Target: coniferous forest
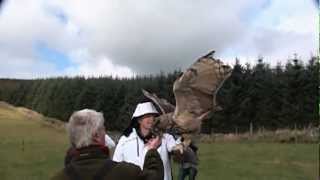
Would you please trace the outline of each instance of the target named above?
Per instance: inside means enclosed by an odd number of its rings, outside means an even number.
[[[202,131],[206,133],[215,132],[232,132],[236,129],[240,132],[248,131],[250,123],[256,129],[261,127],[272,130],[282,128],[302,128],[308,126],[319,126],[319,58],[313,56],[306,64],[297,58],[288,60],[286,64],[279,64],[273,67],[259,59],[255,65],[241,65],[237,59],[231,77],[227,80],[218,95],[217,100],[223,110],[211,114],[211,118],[204,122]],[[155,93],[160,97],[168,100],[174,105],[174,96],[172,90],[173,84],[176,78],[181,74],[181,70],[166,74],[162,73],[153,75],[130,78],[99,77],[95,78],[81,77],[63,77],[27,80],[5,79],[0,79],[0,100],[19,106],[23,106],[41,113],[47,116],[56,118],[66,121],[73,111],[85,108],[91,108],[103,112],[106,120],[106,125],[109,130],[123,130],[128,124],[136,104],[143,98],[141,90],[142,88]]]

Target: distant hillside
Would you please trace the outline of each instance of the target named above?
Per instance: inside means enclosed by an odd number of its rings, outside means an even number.
[[[35,111],[22,107],[16,107],[7,103],[3,101],[0,101],[0,124],[3,123],[8,123],[13,125],[16,123],[22,124],[21,120],[22,121],[26,121],[25,123],[27,123],[27,121],[31,121],[33,123],[41,124],[43,126],[47,126],[60,130],[64,130],[65,123],[60,120],[53,118],[47,117]]]
[[[69,145],[67,136],[65,132],[63,123],[59,121],[44,116],[38,113],[25,108],[15,107],[4,102],[0,102],[0,176],[2,180],[9,180],[30,179],[37,180],[48,179],[59,169],[63,166],[63,160],[65,152]]]

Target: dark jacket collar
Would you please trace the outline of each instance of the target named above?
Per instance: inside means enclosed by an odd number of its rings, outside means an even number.
[[[89,145],[91,146],[75,149],[76,148],[71,148],[68,152],[68,156],[72,157],[71,158],[71,161],[77,161],[85,159],[98,159],[102,158],[105,159],[110,158],[109,154],[109,150],[107,147],[98,145]]]

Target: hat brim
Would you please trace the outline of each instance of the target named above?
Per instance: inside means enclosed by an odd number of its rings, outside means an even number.
[[[154,117],[157,117],[161,115],[158,113],[147,113],[142,115],[141,115],[137,117],[132,117],[132,120],[136,120],[142,118],[143,116],[150,115],[154,115]]]

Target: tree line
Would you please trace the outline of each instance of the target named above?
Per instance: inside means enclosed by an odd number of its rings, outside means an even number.
[[[250,123],[254,128],[261,127],[267,129],[290,128],[302,128],[306,126],[319,126],[319,57],[311,57],[309,61],[305,64],[300,60],[296,58],[287,61],[285,65],[279,64],[275,68],[264,62],[261,57],[253,67],[249,64],[243,65],[236,59],[232,74],[218,93],[217,100],[223,110],[212,113],[209,119],[203,122],[202,131],[206,133],[215,132],[232,132],[236,131],[241,132],[247,131]],[[141,91],[142,88],[154,93],[174,104],[175,100],[172,90],[175,79],[182,74],[180,70],[166,74],[162,72],[156,75],[140,76],[129,78],[99,77],[95,78],[75,77],[63,77],[28,80],[0,79],[0,100],[5,101],[17,106],[23,106],[32,109],[45,115],[67,121],[72,112],[85,108],[91,108],[103,112],[106,120],[105,125],[111,130],[122,130],[128,125],[136,104],[144,98]]]

